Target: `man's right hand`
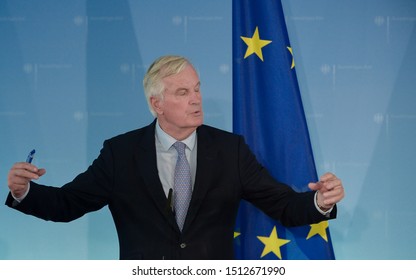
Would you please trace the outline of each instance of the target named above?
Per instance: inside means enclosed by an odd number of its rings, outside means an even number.
[[[8,174],[8,186],[12,194],[16,198],[20,198],[25,195],[27,191],[29,186],[29,182],[32,180],[37,180],[46,173],[46,170],[42,168],[41,170],[34,165],[29,163],[24,162],[14,163]]]

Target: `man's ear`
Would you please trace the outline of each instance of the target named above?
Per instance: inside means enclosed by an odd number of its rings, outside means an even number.
[[[154,111],[158,114],[163,114],[163,110],[161,104],[162,106],[163,101],[158,97],[151,96],[150,99],[150,103]]]

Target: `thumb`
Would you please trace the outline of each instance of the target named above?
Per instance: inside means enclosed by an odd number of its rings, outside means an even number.
[[[39,168],[37,172],[36,172],[39,177],[44,175],[46,173],[46,169],[42,168],[40,170]]]
[[[322,186],[321,182],[313,183],[312,182],[308,184],[308,186],[311,190],[316,191],[321,189],[322,187]]]

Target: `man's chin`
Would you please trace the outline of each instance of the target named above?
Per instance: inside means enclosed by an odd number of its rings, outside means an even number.
[[[191,119],[192,123],[193,123],[198,126],[202,125],[203,121],[203,114],[201,113],[195,113],[193,114],[192,115],[192,121]]]

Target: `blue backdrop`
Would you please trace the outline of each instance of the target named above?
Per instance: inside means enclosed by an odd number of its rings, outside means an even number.
[[[60,186],[85,169],[97,155],[104,139],[147,124],[152,120],[144,98],[141,82],[145,70],[156,57],[166,54],[180,54],[189,57],[197,67],[201,77],[206,124],[232,131],[232,81],[231,0],[183,0],[179,1],[159,0],[144,1],[130,0],[44,0],[40,1],[2,0],[0,4],[0,175],[2,182],[0,196],[4,201],[8,192],[7,173],[14,162],[23,161],[31,149],[36,148],[35,164],[48,170],[39,183]],[[339,207],[338,219],[329,223],[336,259],[416,259],[416,211],[413,173],[416,169],[416,95],[414,91],[416,67],[416,2],[411,0],[360,0],[342,1],[320,0],[310,1],[282,0],[288,31],[296,62],[296,69],[316,162],[319,175],[330,170],[343,179],[347,195]],[[21,214],[0,204],[0,259],[118,259],[118,245],[116,233],[107,207],[68,224],[47,222]]]

